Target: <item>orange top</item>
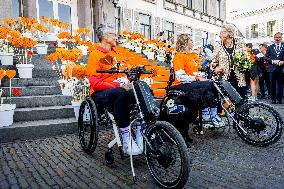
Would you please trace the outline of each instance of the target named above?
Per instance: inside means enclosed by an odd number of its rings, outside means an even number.
[[[94,76],[98,76],[103,77],[105,82],[110,82],[114,81],[117,77],[116,74],[106,74],[96,73],[96,70],[107,70],[113,68],[115,65],[116,64],[113,59],[111,59],[111,55],[112,57],[115,53],[114,51],[109,51],[101,47],[97,46],[94,51],[90,53],[88,60],[87,70],[87,74],[89,77]],[[110,56],[106,56],[109,55],[110,55]]]
[[[194,76],[193,72],[198,72],[198,69],[201,68],[201,63],[202,59],[194,52],[190,52],[192,53],[176,53],[173,60],[173,66],[175,71],[177,71],[181,69],[184,70],[187,75]],[[177,85],[181,83],[176,79],[173,84],[173,85]]]

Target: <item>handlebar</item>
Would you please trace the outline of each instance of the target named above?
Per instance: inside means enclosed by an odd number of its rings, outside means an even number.
[[[146,71],[145,68],[133,68],[129,70],[128,69],[122,70],[113,69],[107,70],[96,70],[97,73],[108,73],[113,74],[118,73],[133,74],[137,73],[138,75],[138,73],[141,74],[152,74],[154,73],[150,71]]]

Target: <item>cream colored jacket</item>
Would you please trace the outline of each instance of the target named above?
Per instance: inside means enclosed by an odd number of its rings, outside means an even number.
[[[214,46],[213,56],[212,63],[214,64],[218,64],[222,67],[224,72],[224,76],[223,78],[224,80],[228,80],[230,72],[230,59],[228,54],[225,49],[223,45],[223,42],[217,42]],[[233,57],[236,53],[245,52],[246,50],[245,44],[243,40],[239,38],[234,38],[235,42],[235,49],[233,53]],[[235,74],[237,78],[239,87],[246,86],[245,77],[244,73],[240,73],[235,71]]]

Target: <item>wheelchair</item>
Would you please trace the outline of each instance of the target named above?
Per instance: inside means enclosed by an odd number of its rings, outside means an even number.
[[[219,106],[224,110],[224,118],[227,119],[227,123],[224,127],[229,127],[232,121],[234,130],[236,130],[239,137],[250,145],[259,146],[267,146],[276,142],[279,140],[282,134],[283,122],[279,113],[271,106],[267,104],[258,102],[252,102],[242,98],[232,85],[227,81],[223,81],[221,75],[216,75],[213,70],[207,67],[205,71],[208,76],[209,81],[212,82],[218,93],[217,101]],[[181,133],[187,141],[188,134],[188,130],[183,128],[188,128],[188,124],[195,122],[197,117],[199,118],[197,129],[201,129],[204,123],[202,120],[202,114],[201,110],[193,106],[188,106],[188,102],[186,102],[186,95],[183,91],[177,90],[171,86],[175,79],[173,67],[170,72],[170,76],[167,88],[166,89],[166,94],[160,105],[161,119],[172,123]]]
[[[151,175],[159,186],[166,188],[182,188],[187,182],[189,175],[189,169],[190,163],[189,154],[185,142],[179,132],[171,124],[164,121],[157,121],[159,110],[153,97],[149,86],[144,82],[139,80],[141,74],[152,74],[152,72],[148,72],[144,67],[137,67],[130,70],[120,70],[116,69],[108,70],[97,70],[98,73],[125,73],[130,80],[136,103],[131,105],[131,121],[130,126],[132,130],[134,130],[138,121],[142,124],[142,134],[144,141],[144,147],[143,151]],[[100,128],[105,127],[113,127],[114,139],[109,142],[107,148],[105,155],[105,160],[106,164],[113,164],[114,162],[113,148],[117,145],[120,153],[120,156],[123,160],[125,157],[123,153],[120,133],[110,109],[96,104],[91,97],[87,97],[82,103],[79,112],[78,125],[79,139],[83,150],[88,154],[92,154],[96,149],[98,141]],[[130,152],[130,164],[134,182],[138,179],[134,171],[133,158]],[[130,132],[130,136],[134,132]]]

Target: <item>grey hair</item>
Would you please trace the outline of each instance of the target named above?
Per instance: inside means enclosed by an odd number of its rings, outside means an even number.
[[[97,36],[99,40],[100,41],[101,41],[103,37],[107,34],[111,33],[115,33],[115,31],[113,27],[112,26],[108,26],[106,25],[100,24],[96,31]]]
[[[235,26],[234,26],[231,24],[225,24],[220,27],[223,28],[227,30],[229,34],[230,39],[231,38],[234,38],[235,36]]]

